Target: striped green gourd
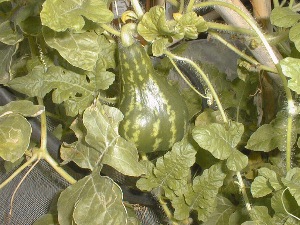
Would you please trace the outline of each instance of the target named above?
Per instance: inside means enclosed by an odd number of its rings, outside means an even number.
[[[154,69],[150,58],[143,47],[139,42],[135,42],[129,46],[119,46],[119,55],[121,83],[121,91],[119,103],[119,108],[125,116],[119,127],[119,132],[121,136],[135,143],[139,151],[147,153],[157,151],[166,151],[172,147],[174,143],[182,139],[187,128],[188,118],[188,110],[183,98],[175,87],[170,85],[167,80]]]

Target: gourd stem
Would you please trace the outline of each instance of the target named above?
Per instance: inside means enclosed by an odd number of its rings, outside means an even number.
[[[244,53],[228,42],[223,38],[221,36],[214,32],[209,32],[209,35],[216,39],[222,43],[231,50],[252,64],[257,68],[261,70],[263,70],[274,73],[278,73],[279,72],[275,69],[271,68],[267,66],[262,65],[257,61],[253,58]]]
[[[41,128],[41,132],[40,145],[40,149],[45,152],[47,152],[47,126],[46,115],[45,110],[40,116]],[[43,101],[43,99],[39,97],[36,99],[38,100],[38,104],[44,106]]]
[[[120,36],[120,32],[115,29],[109,25],[105,24],[100,24],[101,27],[108,32],[118,37]]]
[[[223,24],[212,22],[206,22],[208,29],[211,29],[221,31],[226,31],[230,32],[239,33],[251,36],[256,36],[256,33],[252,30],[247,29],[233,26],[225,24]]]
[[[273,3],[274,7],[279,7],[279,1],[277,0],[273,0]]]
[[[180,0],[180,4],[179,11],[178,11],[181,15],[183,13],[184,7],[184,2],[185,4],[184,0]]]
[[[175,0],[167,0],[167,2],[168,2],[172,5],[176,7],[179,7],[179,3]]]
[[[209,79],[206,75],[200,68],[198,65],[191,60],[186,58],[175,55],[169,51],[165,51],[165,53],[169,58],[174,59],[181,61],[187,62],[189,64],[193,67],[194,67],[196,71],[200,74],[207,86],[211,92],[212,95],[215,100],[218,107],[220,111],[224,122],[227,123],[228,123],[228,121],[227,117],[223,108],[216,92]]]
[[[186,11],[187,12],[191,12],[193,9],[194,3],[195,5],[195,0],[190,0],[187,6]]]
[[[131,5],[132,5],[135,12],[139,19],[143,17],[144,13],[140,4],[138,0],[131,0]]]
[[[294,0],[290,0],[289,5],[290,10],[292,8],[294,4]]]

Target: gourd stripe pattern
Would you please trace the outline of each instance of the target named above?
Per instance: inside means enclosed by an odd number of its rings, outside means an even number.
[[[121,93],[119,105],[119,109],[124,113],[124,120],[120,123],[119,132],[126,139],[134,142],[140,152],[165,151],[171,148],[174,143],[182,139],[187,127],[188,117],[188,113],[186,105],[182,97],[176,88],[168,83],[167,80],[154,69],[150,58],[141,44],[137,42],[129,47],[119,46],[120,73],[121,77]]]

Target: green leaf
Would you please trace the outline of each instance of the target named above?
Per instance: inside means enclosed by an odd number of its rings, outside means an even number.
[[[268,168],[264,167],[263,167],[259,169],[258,170],[258,174],[268,179],[268,181],[273,189],[276,191],[282,189],[283,187],[283,186],[279,181],[277,177],[277,174],[272,170]]]
[[[190,208],[188,204],[186,203],[184,195],[182,195],[177,197],[176,197],[172,199],[172,205],[175,210],[174,211],[174,218],[178,220],[184,220],[188,218],[190,214]],[[186,187],[186,192],[193,191],[191,186],[189,183]]]
[[[41,113],[45,111],[45,107],[40,105],[34,105],[31,101],[25,100],[19,100],[17,101],[13,101],[9,103],[4,106],[0,106],[0,116],[6,115],[11,113],[23,115],[25,117],[35,117],[41,114]]]
[[[89,107],[83,112],[83,124],[86,130],[87,131],[82,131],[81,125],[74,125],[71,127],[74,131],[79,140],[79,141],[69,145],[65,145],[62,149],[63,155],[63,159],[67,161],[71,160],[78,164],[79,166],[93,170],[102,164],[101,163],[109,165],[125,175],[134,176],[138,176],[144,173],[144,167],[138,161],[139,156],[136,148],[133,143],[125,141],[118,133],[118,126],[123,117],[120,111],[116,108],[102,105],[98,103]]]
[[[248,157],[239,151],[235,149],[233,149],[232,153],[230,155],[227,159],[227,160],[226,164],[228,169],[234,171],[240,171],[245,168],[248,164]]]
[[[127,215],[125,207],[122,202],[122,192],[120,188],[113,180],[108,177],[101,177],[98,171],[80,180],[76,183],[70,186],[62,192],[58,200],[58,220],[60,225],[67,225],[76,224],[85,225],[120,224],[127,224]]]
[[[97,71],[95,79],[96,84],[96,88],[99,89],[103,90],[107,90],[110,86],[115,80],[115,74],[111,72],[104,70],[102,71]]]
[[[188,180],[190,173],[190,167],[195,163],[195,159],[196,151],[188,142],[185,138],[180,142],[175,143],[171,151],[167,152],[164,156],[157,159],[156,164],[152,171],[142,178],[137,181],[137,187],[143,190],[150,191],[155,188],[161,188],[165,191],[165,195],[170,199],[174,198],[174,194],[178,196],[182,194],[185,190]]]
[[[280,61],[281,68],[283,73],[286,77],[292,78],[288,80],[288,87],[299,94],[300,92],[300,69],[299,67],[300,59],[290,58],[292,57],[287,57]]]
[[[222,196],[217,196],[217,205],[216,209],[210,216],[207,221],[202,224],[205,225],[220,225],[231,224],[231,225],[233,224],[229,223],[229,219],[232,214],[236,209],[236,207],[226,198]]]
[[[268,208],[264,206],[254,206],[250,212],[252,218],[256,225],[276,225],[272,222],[271,217],[268,212]]]
[[[290,170],[287,173],[286,177],[281,179],[285,186],[286,185],[288,188],[288,189],[293,197],[294,197],[297,202],[298,206],[300,206],[300,168],[294,168]]]
[[[159,39],[154,41],[152,45],[152,49],[153,55],[157,57],[163,55],[166,49],[167,43],[168,43],[168,39],[166,38],[161,38]]]
[[[273,189],[272,188],[268,182],[267,178],[266,178],[262,176],[257,176],[254,180],[251,185],[251,192],[254,198],[264,197],[265,196],[271,193],[272,193]]]
[[[23,40],[23,35],[16,31],[12,29],[10,22],[11,21],[5,21],[0,24],[0,42],[1,42],[8,45],[14,45],[18,43]]]
[[[200,32],[205,32],[208,28],[206,22],[203,18],[204,17],[199,16],[194,12],[189,12],[179,16],[179,19],[177,20],[178,24],[179,30],[182,30],[184,33],[184,37],[188,39],[197,39]],[[175,19],[176,21],[176,16]]]
[[[98,59],[96,67],[96,72],[100,70],[101,71],[105,69],[111,68],[115,68],[116,67],[115,58],[116,43],[115,42],[111,42],[103,35],[99,35],[98,38]]]
[[[43,7],[40,15],[43,25],[47,26],[56,31],[64,31],[69,28],[73,30],[80,31],[85,24],[84,18],[88,19],[99,24],[104,23],[108,23],[112,21],[113,17],[113,13],[108,9],[105,1],[99,0],[83,0],[79,1],[71,0],[67,1],[61,0],[46,0],[43,5]]]
[[[292,26],[300,20],[300,15],[296,12],[292,11],[292,9],[288,7],[277,7],[273,9],[270,16],[270,20],[273,25],[280,27],[288,28]]]
[[[57,217],[57,215],[48,214],[44,214],[46,215],[41,216],[38,220],[33,223],[33,225],[46,225],[44,224],[51,225],[59,225]]]
[[[15,45],[9,46],[11,45],[7,45],[0,43],[0,65],[1,63],[0,72],[0,84],[5,84],[9,81],[11,77],[10,72],[12,62],[12,58],[15,53],[17,49],[17,46]]]
[[[16,78],[9,82],[9,86],[15,90],[25,94],[31,97],[37,96],[42,98],[48,93],[53,90],[52,97],[53,102],[58,104],[64,102],[65,107],[67,115],[71,116],[75,116],[80,113],[89,106],[94,99],[95,91],[95,85],[93,81],[87,82],[86,76],[75,73],[71,71],[66,70],[61,67],[55,66],[50,66],[45,73],[43,66],[36,66],[28,75],[21,77]]]
[[[202,221],[206,221],[215,210],[217,205],[217,196],[219,188],[223,185],[223,182],[226,176],[222,169],[222,164],[220,163],[212,166],[208,169],[204,170],[203,174],[195,178],[193,182],[193,191],[185,194],[185,199],[191,210],[196,210],[198,213],[198,219]]]
[[[209,125],[205,127],[195,127],[192,132],[193,137],[200,147],[212,153],[213,156],[219,159],[223,160],[228,158],[239,142],[244,131],[243,124],[237,122],[231,121],[229,125],[221,124],[214,123]]]
[[[283,112],[279,112],[274,120],[269,124],[265,124],[258,128],[251,136],[247,143],[246,148],[251,150],[258,151],[268,152],[278,147],[280,151],[284,151],[286,147],[285,145],[286,133],[287,116]],[[299,129],[295,126],[293,128],[291,145],[293,145],[296,141],[296,133],[295,129]]]
[[[93,71],[96,65],[98,58],[98,51],[99,47],[98,38],[99,36],[94,32],[74,33],[70,31],[60,32],[56,32],[46,27],[43,28],[43,33],[46,43],[51,47],[57,50],[63,58],[67,60],[72,65],[88,71]]]
[[[294,42],[295,46],[299,53],[300,51],[300,30],[299,32],[300,27],[300,23],[297,23],[297,24],[293,26],[290,30],[289,35],[290,40]]]
[[[0,119],[0,157],[7,161],[14,162],[21,158],[25,152],[28,148],[30,141],[30,137],[32,129],[28,121],[22,116],[18,114],[7,114],[9,115],[1,116]]]
[[[166,20],[165,11],[164,7],[159,6],[155,6],[148,10],[150,11],[145,13],[142,19],[138,25],[137,28],[138,33],[147,41],[149,42],[153,42],[153,41],[163,37],[169,36],[169,37],[175,34],[174,29],[174,24]]]

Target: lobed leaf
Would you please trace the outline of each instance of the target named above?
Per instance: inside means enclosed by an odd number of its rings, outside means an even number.
[[[14,45],[22,41],[24,37],[23,36],[22,34],[17,31],[12,29],[11,24],[12,23],[8,20],[3,22],[0,24],[0,42],[1,42],[8,45]]]
[[[270,20],[273,25],[280,27],[287,28],[291,27],[300,20],[300,15],[296,12],[292,11],[292,9],[288,7],[275,7],[272,11],[270,16]]]
[[[105,1],[99,0],[82,0],[78,1],[72,0],[67,1],[61,0],[46,0],[43,5],[40,15],[42,22],[42,24],[56,31],[64,31],[69,28],[73,30],[80,31],[85,24],[85,18],[99,24],[104,23],[108,23],[112,21],[113,17],[113,13],[109,10]]]
[[[268,182],[268,179],[262,176],[257,176],[254,180],[251,185],[251,192],[254,198],[264,197],[265,196],[271,193],[272,193],[273,189],[272,188]]]
[[[70,186],[61,193],[59,198],[57,207],[58,209],[58,220],[60,225],[70,225],[75,223],[77,224],[84,225],[121,224],[127,224],[128,216],[125,207],[122,202],[122,192],[120,188],[113,180],[108,177],[100,177],[99,171],[91,174],[78,181],[78,182]]]
[[[300,71],[299,67],[300,59],[290,58],[292,57],[287,57],[280,61],[280,65],[283,73],[286,77],[292,78],[288,80],[288,87],[299,94],[300,92],[300,84],[299,86],[300,81],[300,77],[299,73]]]
[[[192,132],[193,137],[200,147],[212,153],[213,156],[219,159],[223,160],[228,158],[239,142],[244,131],[243,124],[232,121],[228,126],[223,124],[212,123],[205,127],[195,127]]]
[[[192,145],[188,143],[185,139],[180,142],[175,143],[171,151],[167,152],[164,156],[157,159],[156,164],[152,171],[148,171],[145,177],[139,179],[137,183],[137,187],[143,190],[150,191],[155,188],[162,188],[165,192],[166,197],[170,199],[175,198],[174,194],[178,196],[181,195],[185,191],[188,180],[190,173],[190,168],[195,162],[195,158],[196,152]]]
[[[94,99],[95,91],[95,85],[93,79],[89,82],[87,81],[86,76],[75,73],[58,66],[50,66],[45,73],[43,66],[36,66],[28,75],[21,77],[17,77],[7,84],[15,90],[25,94],[31,97],[37,96],[43,98],[45,95],[53,90],[52,97],[53,102],[58,104],[64,102],[65,107],[67,115],[71,116],[75,116],[80,113],[89,106]]]
[[[293,197],[294,197],[297,202],[298,206],[300,206],[300,168],[294,168],[290,170],[287,173],[286,177],[281,179],[284,185],[288,187],[288,189]]]
[[[16,100],[18,101],[13,101],[9,103],[4,106],[0,106],[0,116],[6,115],[14,113],[15,114],[19,114],[25,117],[35,117],[39,115],[43,112],[45,111],[45,107],[41,105],[34,105],[31,101],[25,100]]]
[[[21,158],[29,146],[31,133],[32,129],[28,121],[22,116],[18,114],[9,114],[0,117],[0,157],[7,161],[14,162]]]

